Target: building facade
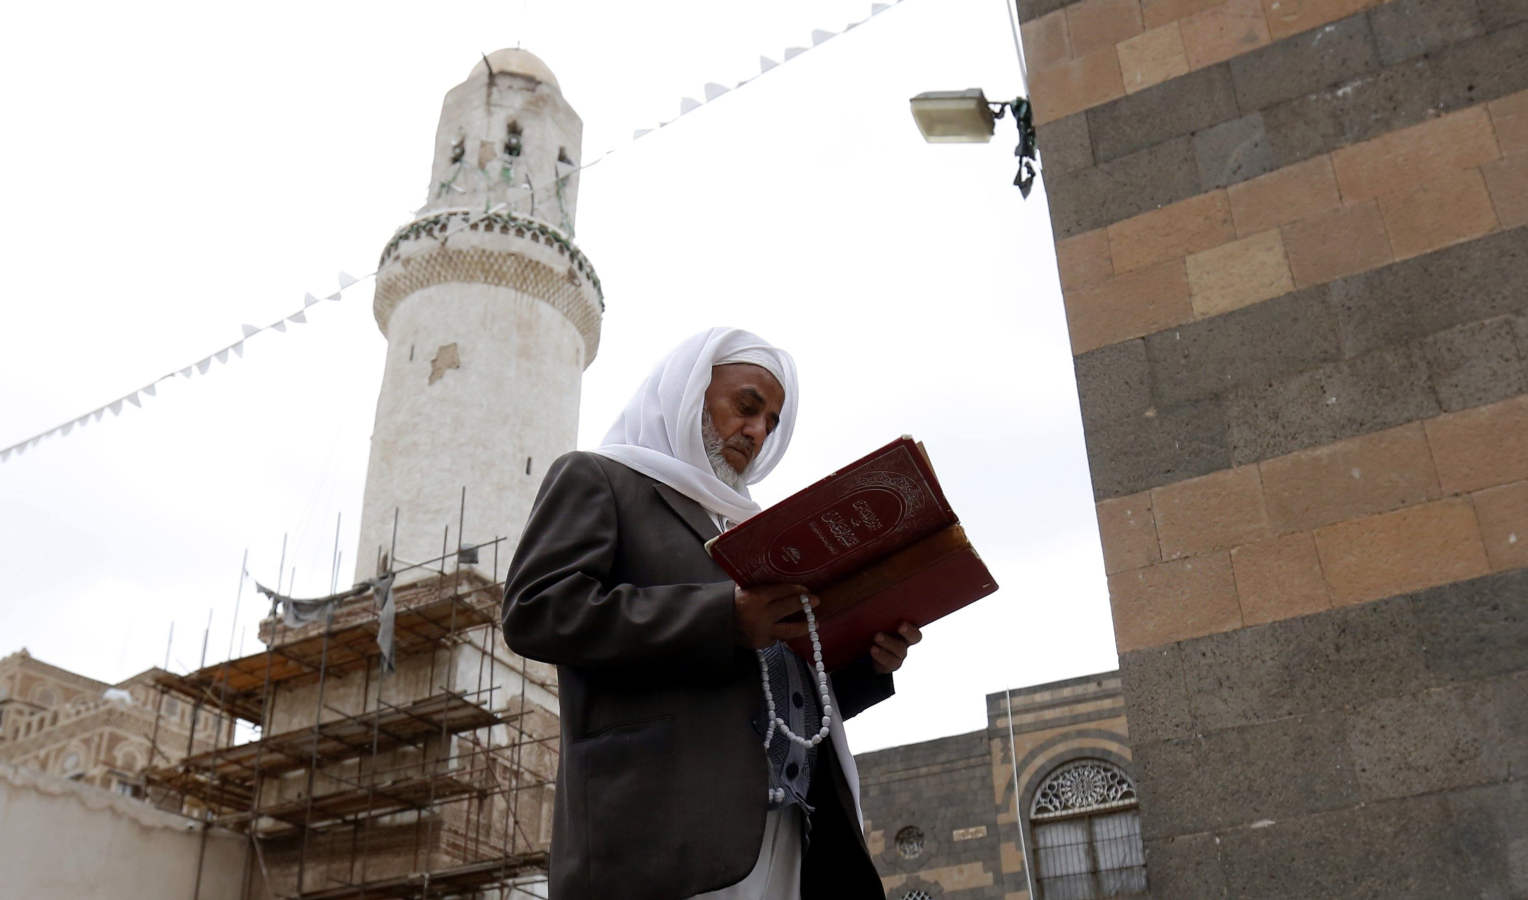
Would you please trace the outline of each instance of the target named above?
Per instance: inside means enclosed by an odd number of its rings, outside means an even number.
[[[1165,897],[1528,897],[1528,416],[1528,8],[1515,0],[1020,0],[1022,28],[1109,586],[1153,895]]]
[[[984,730],[857,755],[868,844],[890,900],[928,900],[939,897],[1002,900],[1031,896],[1051,898],[1145,897],[1147,882],[1134,770],[1119,672],[1109,672],[988,695],[988,726]]]

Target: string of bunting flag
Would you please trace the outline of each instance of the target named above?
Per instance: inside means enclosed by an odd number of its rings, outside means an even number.
[[[108,412],[115,417],[127,406],[142,408],[144,398],[156,398],[158,385],[178,377],[187,379],[207,374],[213,364],[226,364],[231,357],[242,358],[245,342],[259,334],[270,331],[285,333],[288,324],[306,324],[307,310],[321,301],[313,293],[305,293],[303,307],[264,326],[241,325],[242,336],[237,340],[184,367],[169,372],[138,388],[81,415],[0,449],[0,464],[14,456],[18,457],[47,438],[67,436],[77,429],[102,420]],[[681,97],[678,115],[649,127],[634,130],[630,142],[608,149],[593,159],[558,174],[559,181],[597,164],[616,152],[711,102],[758,79],[765,74],[834,38],[861,25],[904,0],[871,3],[869,13],[865,18],[846,24],[841,30],[812,29],[809,46],[791,46],[784,49],[778,61],[762,54],[759,59],[759,71],[729,87],[716,82],[707,82],[702,89],[703,100],[689,96]],[[341,270],[337,275],[338,289],[322,299],[339,302],[348,288],[377,274],[374,270],[358,277]],[[442,240],[501,210],[504,203],[478,214],[442,235]]]

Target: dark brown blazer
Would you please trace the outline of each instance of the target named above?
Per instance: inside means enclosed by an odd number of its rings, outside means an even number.
[[[550,874],[551,896],[557,900],[675,900],[735,883],[748,874],[758,856],[766,810],[767,769],[756,724],[761,701],[759,674],[753,652],[736,646],[732,583],[706,554],[702,542],[718,531],[700,506],[667,486],[602,456],[575,451],[554,462],[541,487],[507,577],[503,617],[505,639],[517,654],[558,664],[562,750],[557,778]],[[828,742],[814,776],[811,843],[803,868],[803,897],[884,898],[864,844],[844,777]],[[873,673],[867,660],[832,675],[842,714],[849,717],[892,694],[891,677]]]

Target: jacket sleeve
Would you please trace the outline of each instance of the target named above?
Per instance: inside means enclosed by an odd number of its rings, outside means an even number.
[[[586,454],[573,453],[556,460],[543,483],[507,575],[503,611],[503,632],[510,648],[527,657],[562,665],[585,667],[613,667],[654,663],[685,668],[725,669],[732,663],[735,626],[732,581],[638,587],[628,583],[615,583],[612,574],[620,538],[614,492],[600,464]]]
[[[879,673],[874,670],[872,658],[866,655],[832,673],[831,678],[835,695],[841,708],[840,712],[844,722],[877,703],[889,698],[894,694],[893,675]]]

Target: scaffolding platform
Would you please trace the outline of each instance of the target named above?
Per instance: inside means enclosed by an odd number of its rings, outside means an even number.
[[[429,898],[453,896],[495,885],[523,875],[546,872],[547,852],[540,851],[505,856],[494,859],[470,863],[436,871],[402,876],[302,893],[296,896],[302,900],[350,900],[354,898]]]

